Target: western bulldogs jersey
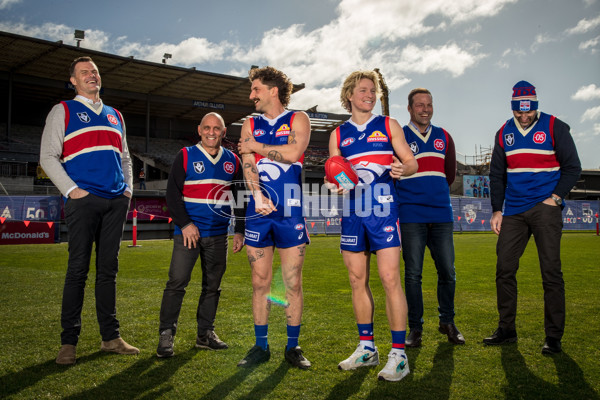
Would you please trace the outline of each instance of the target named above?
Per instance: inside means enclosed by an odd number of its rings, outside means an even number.
[[[393,152],[389,122],[389,117],[377,115],[373,115],[366,123],[360,126],[350,120],[336,128],[337,144],[342,156],[350,161],[356,170],[359,178],[359,183],[350,192],[349,211],[380,209],[388,209],[394,202],[393,180],[390,175]]]
[[[123,194],[126,188],[122,167],[121,157],[123,150],[123,126],[121,114],[113,108],[105,105],[98,111],[81,101],[76,100],[62,101],[65,112],[65,135],[61,160],[68,175],[80,188],[103,198],[115,198]],[[96,167],[102,164],[102,168]]]
[[[425,137],[411,124],[403,127],[405,138],[418,163],[418,172],[408,177],[403,177],[396,182],[400,223],[441,223],[453,221],[453,216],[449,190],[445,172],[445,158],[448,140],[447,132],[442,128],[431,125]]]
[[[205,237],[226,234],[232,213],[231,208],[232,194],[230,188],[230,184],[241,165],[238,156],[228,150],[221,147],[216,157],[213,157],[204,150],[201,145],[197,144],[183,149],[183,162],[186,175],[183,190],[183,199],[187,213],[197,227],[201,235]],[[181,228],[176,225],[175,234],[181,234]]]
[[[274,217],[301,217],[303,212],[302,203],[301,177],[303,157],[298,161],[292,164],[288,164],[274,161],[255,153],[256,163],[262,190],[264,195],[270,199],[278,210],[268,215]],[[262,115],[254,117],[250,120],[250,127],[255,140],[260,143],[271,145],[282,145],[287,144],[295,113],[291,111],[286,111],[276,118],[271,120]],[[247,217],[256,216],[253,196],[252,195],[247,210]]]
[[[514,215],[526,211],[545,199],[550,197],[560,178],[560,165],[555,156],[553,130],[555,117],[544,113],[538,112],[539,118],[528,130],[523,130],[514,118],[508,120],[502,128],[499,137],[499,145],[505,150],[507,166],[507,185],[505,193],[504,215]]]

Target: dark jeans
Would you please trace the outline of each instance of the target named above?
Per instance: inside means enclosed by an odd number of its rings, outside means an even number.
[[[561,208],[540,203],[534,207],[520,214],[503,217],[500,233],[497,244],[497,262],[496,275],[497,303],[499,315],[499,328],[511,330],[515,329],[515,324],[517,304],[517,287],[516,274],[519,267],[519,260],[527,245],[529,238],[533,234],[538,252],[544,292],[545,336],[560,340],[564,334],[565,316],[565,295],[560,256],[560,243],[563,225]]]
[[[197,310],[198,336],[205,335],[207,331],[214,330],[214,324],[221,290],[220,287],[221,281],[226,269],[228,242],[227,235],[207,237],[201,237],[196,248],[189,249],[183,245],[183,235],[175,235],[172,257],[169,272],[169,279],[164,290],[161,307],[159,332],[170,329],[175,333],[183,299],[196,261],[200,256],[202,273],[202,289]]]
[[[84,298],[84,291],[89,270],[92,249],[95,241],[96,259],[96,271],[95,290],[96,312],[102,340],[108,341],[119,337],[119,322],[116,318],[116,278],[118,270],[118,257],[121,239],[130,199],[124,195],[113,199],[106,199],[91,194],[79,199],[68,199],[65,205],[65,220],[67,224],[69,237],[68,246],[69,256],[62,301],[61,324],[63,330],[61,334],[61,343],[77,345],[81,327],[81,314]]]
[[[455,285],[456,279],[454,261],[455,257],[453,239],[453,222],[446,223],[401,223],[402,254],[405,265],[405,289],[408,307],[408,322],[411,330],[423,330],[423,316],[424,312],[422,290],[422,273],[425,248],[428,247],[435,264],[438,276],[437,291],[439,318],[441,323],[454,323],[454,305]]]

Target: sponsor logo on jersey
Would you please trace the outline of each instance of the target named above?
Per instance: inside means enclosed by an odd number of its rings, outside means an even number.
[[[298,237],[298,240],[301,240],[303,238],[304,232],[301,232]]]
[[[234,164],[231,162],[228,161],[223,164],[224,171],[230,174],[234,172],[235,168]]]
[[[393,196],[394,195],[381,195],[383,196],[378,196],[378,198],[377,198],[379,203],[390,203],[394,201]]]
[[[294,228],[297,230],[302,230],[304,227],[304,225],[302,224],[297,224]]]
[[[538,144],[541,144],[545,142],[546,140],[546,136],[545,132],[539,131],[533,135],[533,141]]]
[[[81,121],[85,123],[89,123],[91,120],[87,112],[78,112],[77,115]]]
[[[367,142],[388,142],[388,137],[380,131],[375,131],[367,138]]]
[[[194,171],[200,174],[204,172],[205,171],[205,167],[203,162],[201,161],[196,161],[198,162],[193,162]]]
[[[293,199],[287,199],[287,206],[290,207],[299,207],[301,206],[301,202],[300,199],[295,199],[291,198]]]
[[[109,122],[114,125],[118,125],[118,121],[116,117],[114,115],[110,114],[107,117]]]
[[[509,133],[505,135],[505,141],[508,146],[512,146],[514,143],[514,135],[513,133]]]
[[[341,143],[341,147],[345,147],[351,145],[356,140],[352,137],[351,137],[344,139]]]
[[[394,232],[395,230],[396,229],[392,226],[386,226],[385,228],[384,226],[384,231],[389,233],[390,232]]]
[[[393,239],[393,235],[390,235],[386,240],[386,242],[391,242]]]
[[[260,137],[265,135],[266,133],[266,131],[261,129],[257,129],[253,131],[253,136],[256,137]]]
[[[276,136],[277,137],[285,136],[289,135],[290,131],[290,127],[286,124],[283,124],[277,129],[275,137]]]
[[[413,153],[413,154],[417,154],[419,151],[419,147],[415,140],[409,144],[409,146],[410,148]]]
[[[357,244],[357,236],[353,236],[343,235],[341,237],[341,244],[356,246]]]
[[[365,137],[366,133],[362,133],[359,137],[358,140],[361,140]]]
[[[435,149],[439,151],[443,151],[445,147],[444,141],[440,139],[436,139],[434,142],[434,145]]]

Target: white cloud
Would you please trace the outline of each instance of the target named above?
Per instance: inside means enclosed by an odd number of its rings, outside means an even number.
[[[17,4],[21,2],[21,0],[0,0],[0,10],[6,9],[10,8],[13,4]]]
[[[555,42],[558,40],[546,34],[539,34],[535,37],[534,42],[529,49],[533,52],[536,52],[541,46],[547,43]]]
[[[594,84],[589,84],[591,85],[583,86],[578,89],[576,93],[570,97],[574,100],[578,100],[587,101],[591,100],[600,99],[600,87],[598,87]]]
[[[600,119],[600,106],[595,106],[597,107],[590,108],[586,110],[583,114],[581,118],[581,122],[584,122],[590,120],[592,121]]]
[[[596,136],[600,136],[600,123],[595,123],[593,126],[593,135]]]
[[[594,29],[600,25],[600,15],[592,19],[583,19],[579,21],[575,27],[565,30],[565,33],[569,35],[578,34],[582,34],[590,31]]]
[[[579,48],[580,50],[584,51],[591,48],[591,52],[594,53],[598,50],[596,48],[600,42],[600,35],[596,37],[580,43]]]

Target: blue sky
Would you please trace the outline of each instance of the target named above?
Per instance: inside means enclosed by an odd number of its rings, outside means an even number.
[[[73,31],[78,28],[86,31],[83,47],[160,63],[164,52],[173,54],[170,64],[245,77],[251,65],[271,65],[284,71],[296,83],[305,83],[306,88],[292,97],[291,108],[304,109],[317,105],[321,112],[343,112],[338,98],[341,82],[352,70],[380,68],[390,89],[390,112],[402,124],[408,123],[406,95],[414,87],[426,87],[434,93],[434,124],[447,129],[455,140],[459,158],[470,162],[478,149],[491,147],[495,132],[511,116],[510,105],[511,87],[522,78],[536,85],[541,110],[555,115],[570,125],[584,168],[600,168],[600,0],[416,0],[363,0],[245,1],[223,0],[218,2],[184,1],[81,1],[0,0],[0,30],[50,40],[59,40],[74,44]]]

